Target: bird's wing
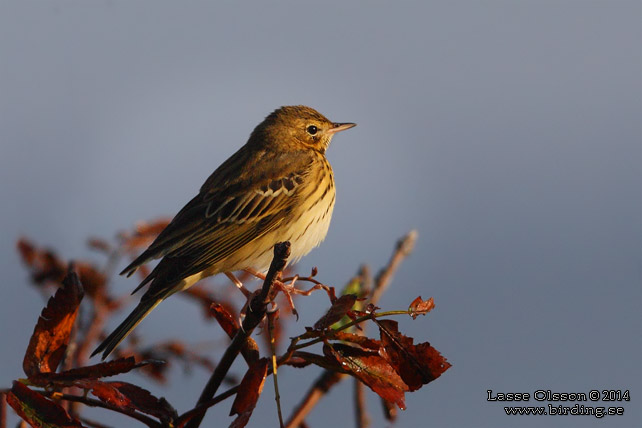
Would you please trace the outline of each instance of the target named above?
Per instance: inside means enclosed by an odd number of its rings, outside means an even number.
[[[296,203],[299,188],[308,174],[314,158],[307,152],[279,153],[265,151],[250,156],[244,147],[218,168],[203,185],[200,193],[181,210],[144,253],[131,263],[122,273],[132,274],[142,264],[159,257],[180,258],[184,277],[197,272],[227,257],[251,241],[277,227]],[[153,279],[147,278],[141,286]]]

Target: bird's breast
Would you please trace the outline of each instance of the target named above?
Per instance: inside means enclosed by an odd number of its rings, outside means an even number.
[[[306,186],[307,194],[301,195],[300,202],[292,212],[293,220],[289,225],[283,225],[288,230],[283,233],[291,243],[291,263],[295,262],[320,244],[326,237],[329,228],[336,197],[336,193],[332,171],[326,160],[324,168],[320,170],[318,177],[309,177],[313,181]]]

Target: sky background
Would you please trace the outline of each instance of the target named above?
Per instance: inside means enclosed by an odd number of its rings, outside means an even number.
[[[0,263],[4,281],[0,294],[0,386],[22,376],[22,355],[43,305],[15,251],[15,240],[23,234],[69,258],[101,258],[85,249],[87,236],[110,237],[140,220],[174,214],[195,194],[206,177],[245,142],[254,126],[280,105],[301,104],[312,106],[334,121],[359,123],[357,127],[336,137],[327,153],[339,188],[333,221],[325,243],[299,263],[302,274],[319,265],[321,281],[341,287],[363,261],[377,269],[386,262],[396,239],[414,227],[420,232],[416,250],[401,268],[380,307],[403,310],[418,295],[435,298],[436,309],[424,319],[400,319],[402,328],[419,341],[429,341],[454,365],[441,378],[407,397],[407,411],[401,412],[396,426],[471,427],[633,427],[642,425],[642,49],[642,4],[638,1],[572,1],[286,2],[52,1],[4,1],[0,3]],[[486,390],[501,392],[630,390],[631,402],[587,404],[623,406],[624,416],[505,416],[502,404],[486,402]],[[149,341],[178,336],[195,345],[217,334],[214,324],[201,322],[201,312],[178,296],[159,306],[138,330]],[[166,388],[132,377],[185,412],[195,402],[208,373],[199,369],[188,375],[175,369]],[[347,382],[323,400],[308,418],[310,426],[351,426],[351,386]],[[287,415],[316,373],[280,370],[284,411]],[[250,426],[277,426],[270,379]],[[302,301],[299,332],[323,313],[327,300],[322,295]],[[207,415],[211,425],[228,426],[229,401]],[[374,427],[385,427],[373,393],[369,395]],[[123,294],[137,285],[134,279],[118,279],[114,285]],[[100,420],[121,427],[123,420],[99,410]]]

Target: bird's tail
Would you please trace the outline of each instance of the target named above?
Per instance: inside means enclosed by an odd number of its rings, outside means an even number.
[[[152,299],[143,299],[130,314],[91,354],[92,357],[102,351],[102,360],[105,360],[109,355],[127,336],[163,299],[162,298]]]

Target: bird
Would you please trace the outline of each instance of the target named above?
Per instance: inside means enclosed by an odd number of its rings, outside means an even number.
[[[278,242],[291,241],[290,263],[294,263],[320,244],[327,234],[335,202],[335,185],[333,171],[326,157],[326,151],[335,134],[357,125],[350,122],[339,123],[331,121],[311,107],[299,105],[280,107],[267,116],[252,132],[246,144],[219,166],[202,185],[198,194],[183,207],[143,253],[132,261],[120,274],[130,277],[141,266],[155,259],[161,260],[132,293],[133,294],[148,284],[148,288],[130,314],[93,352],[91,356],[101,353],[103,361],[155,307],[168,297],[191,286],[203,278],[218,274],[248,269],[265,272],[270,265],[274,245]]]

